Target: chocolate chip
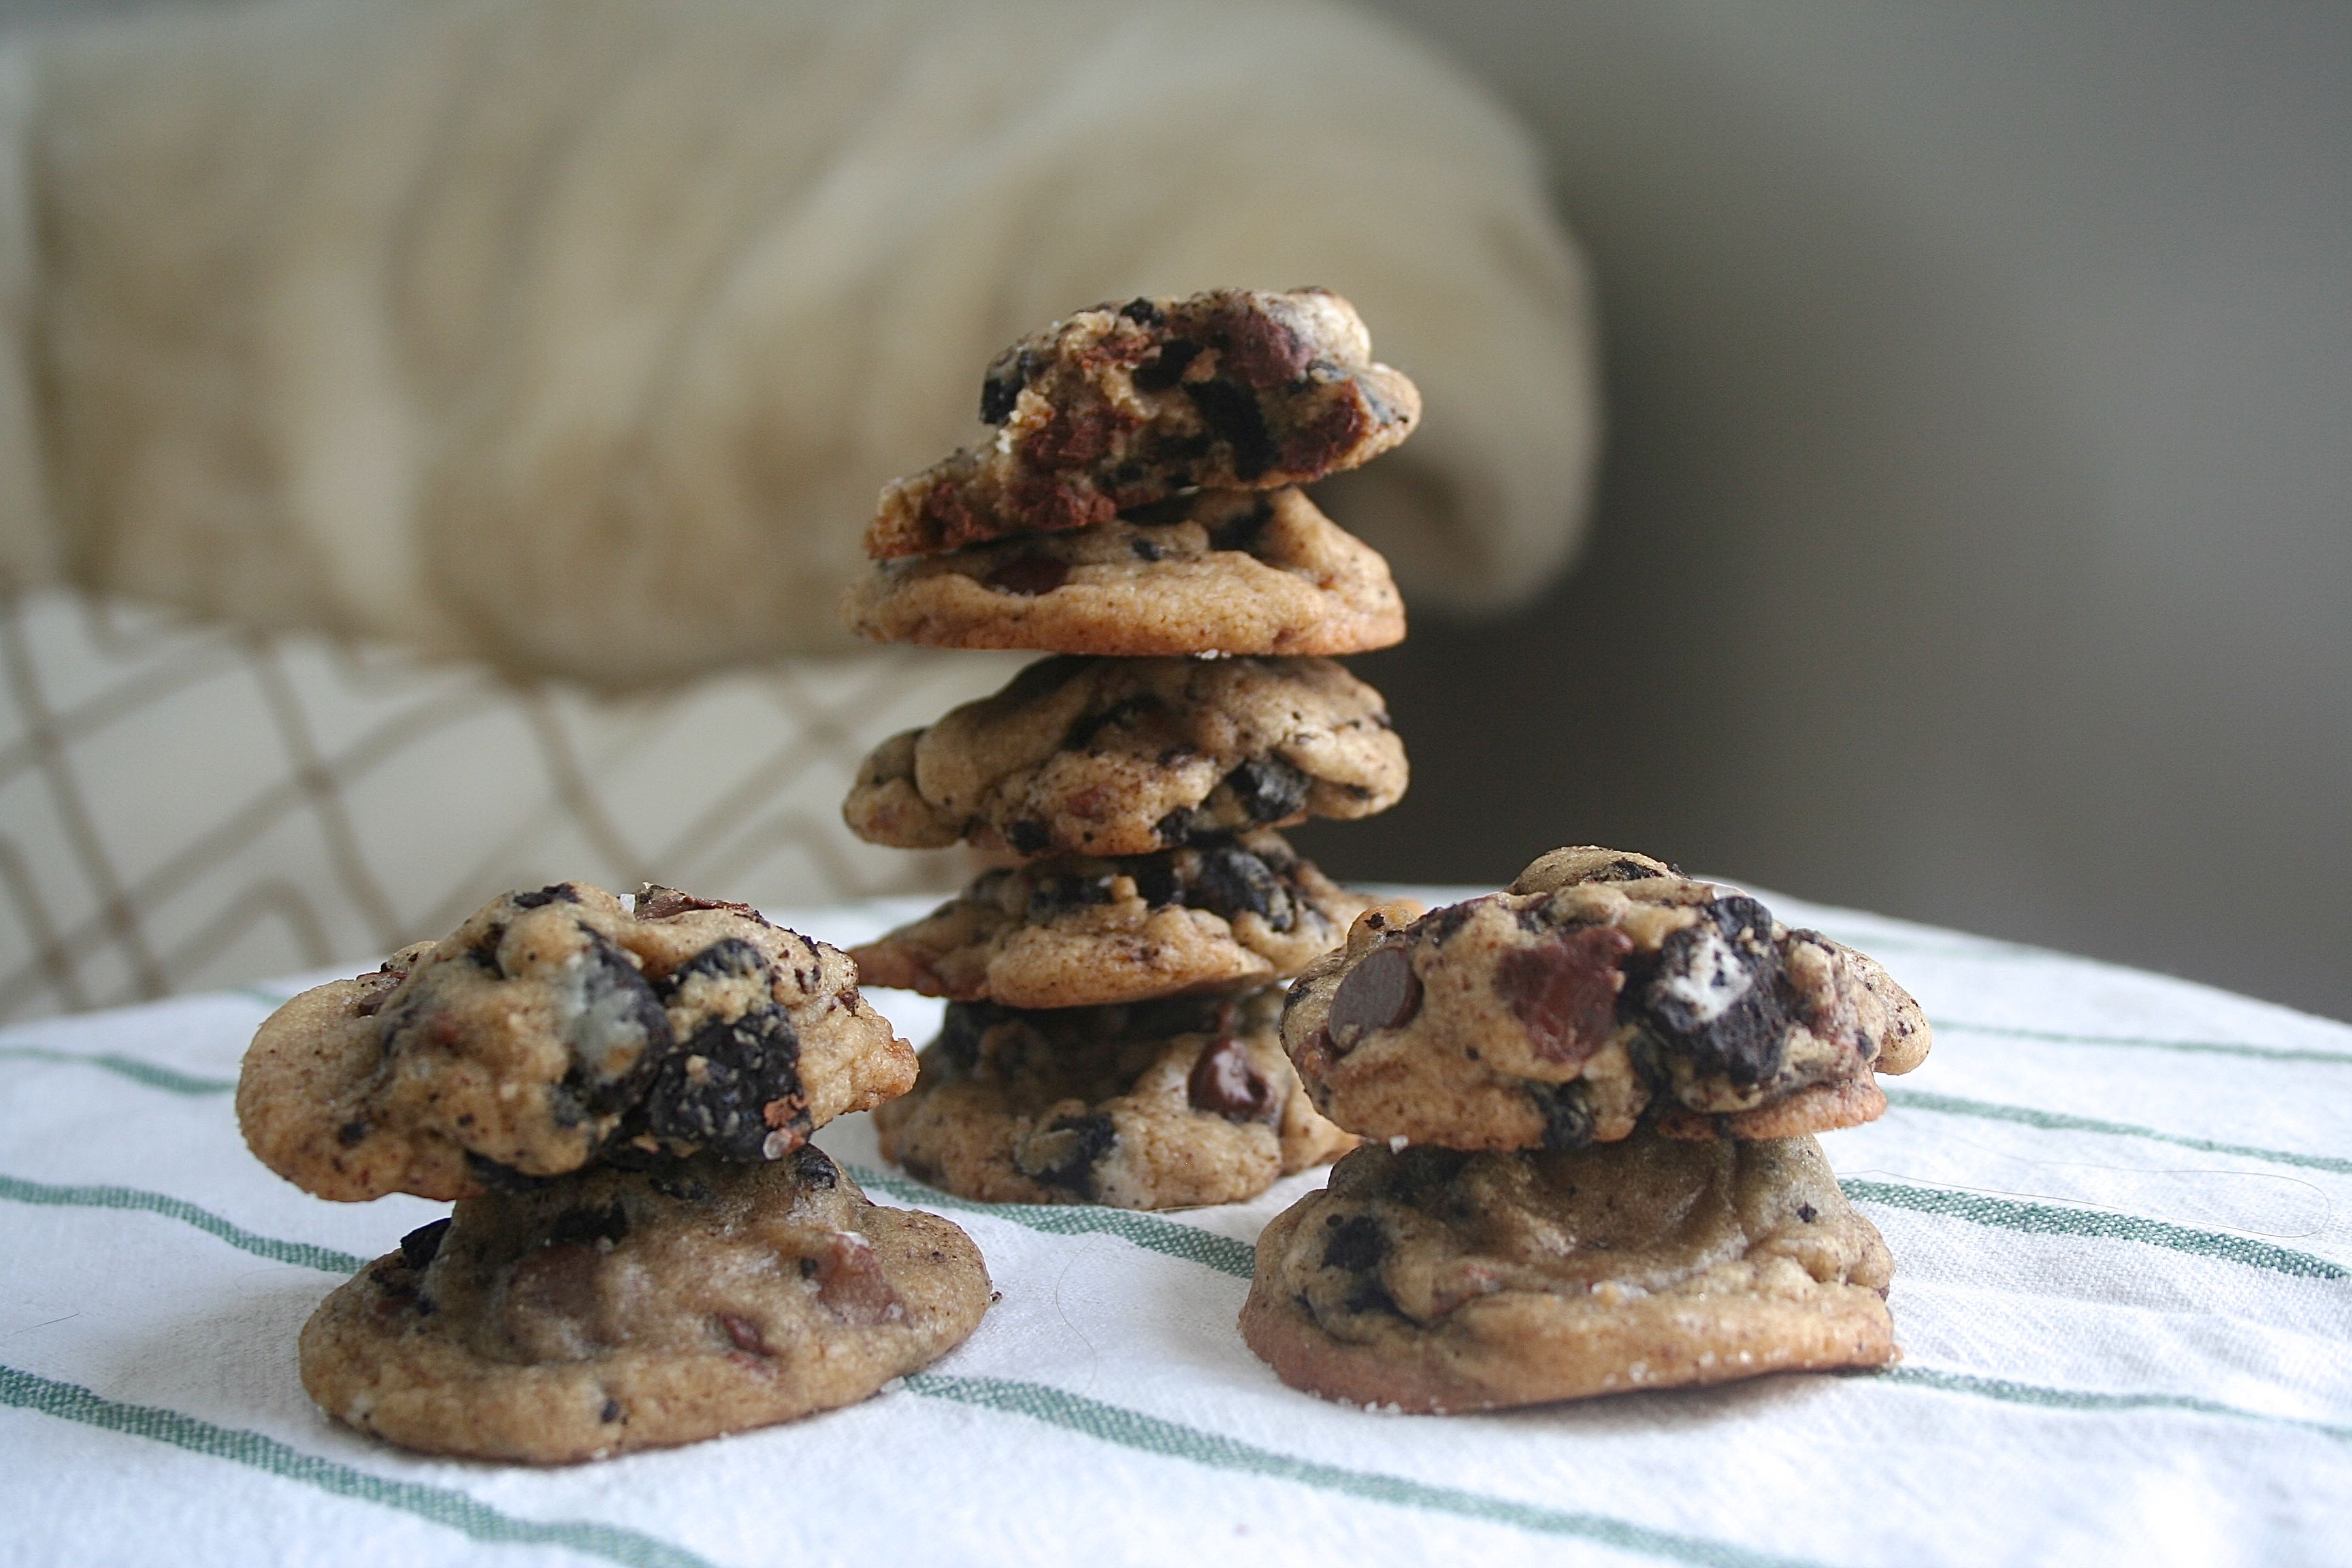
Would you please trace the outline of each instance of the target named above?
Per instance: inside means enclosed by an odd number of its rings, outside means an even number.
[[[337,1138],[340,1144],[345,1147],[352,1146],[364,1139],[370,1131],[369,1124],[363,1120],[355,1119],[345,1122],[338,1128]]]
[[[645,1102],[646,1126],[667,1142],[701,1149],[729,1159],[749,1161],[779,1156],[804,1140],[810,1122],[798,1068],[799,1041],[789,1018],[781,1007],[753,1006],[733,1020],[706,1022],[663,1063]],[[771,1134],[785,1135],[780,1145]]]
[[[1622,858],[1612,861],[1588,879],[1600,882],[1619,882],[1654,879],[1662,873],[1636,860]]]
[[[464,1158],[468,1175],[491,1193],[519,1194],[539,1191],[550,1184],[555,1178],[531,1175],[468,1150]]]
[[[615,1400],[608,1397],[602,1407],[599,1418],[601,1423],[609,1424],[621,1420],[623,1413],[622,1405]]]
[[[616,1199],[601,1206],[573,1208],[558,1216],[550,1228],[549,1238],[550,1245],[592,1245],[599,1242],[615,1244],[625,1239],[630,1227],[625,1206]]]
[[[996,1009],[990,1004],[950,1003],[945,1010],[940,1031],[933,1046],[956,1076],[969,1076],[978,1065],[984,1032],[999,1020]]]
[[[1120,308],[1118,314],[1128,320],[1145,326],[1158,326],[1166,320],[1165,312],[1149,297],[1137,297]]]
[[[1282,758],[1271,756],[1244,762],[1227,773],[1223,781],[1254,823],[1272,823],[1292,818],[1304,810],[1313,783],[1304,772]]]
[[[751,978],[766,971],[768,959],[756,946],[740,937],[726,937],[697,952],[682,963],[666,978],[664,990],[673,1000],[686,983],[692,978]]]
[[[1200,849],[1182,896],[1184,903],[1230,920],[1244,912],[1254,912],[1287,930],[1287,900],[1278,878],[1260,856],[1230,844]]]
[[[1139,390],[1150,393],[1162,392],[1178,384],[1189,365],[1202,352],[1202,344],[1181,338],[1170,340],[1162,348],[1157,357],[1138,367],[1133,375],[1134,384]]]
[[[428,1267],[437,1254],[451,1223],[450,1217],[442,1217],[412,1231],[402,1237],[399,1246],[404,1266],[413,1270],[420,1270]]]
[[[1327,1023],[1336,1049],[1349,1050],[1368,1032],[1408,1023],[1420,1010],[1423,990],[1412,965],[1411,950],[1400,942],[1386,942],[1370,950],[1346,973],[1334,991]]]
[[[804,1145],[793,1154],[793,1175],[804,1187],[821,1190],[832,1190],[837,1186],[839,1173],[835,1163],[821,1150],[812,1145]]]
[[[1155,696],[1140,695],[1125,699],[1096,712],[1083,716],[1066,730],[1063,745],[1073,750],[1090,748],[1104,731],[1116,727],[1132,727],[1139,718],[1163,710],[1165,705]]]
[[[1252,552],[1256,549],[1266,524],[1271,520],[1273,509],[1270,500],[1261,498],[1246,510],[1210,529],[1210,542],[1213,550],[1244,552]]]
[[[1543,1147],[1557,1150],[1572,1150],[1585,1147],[1594,1140],[1594,1120],[1583,1088],[1577,1083],[1555,1084],[1528,1079],[1523,1087],[1545,1121]]]
[[[1024,348],[1005,351],[985,371],[979,413],[982,423],[1002,426],[1011,417],[1035,363],[1034,353]]]
[[[1237,1121],[1263,1120],[1276,1108],[1276,1096],[1270,1082],[1252,1068],[1247,1052],[1239,1040],[1227,1037],[1216,1039],[1200,1054],[1187,1079],[1188,1099],[1193,1109]]]
[[[1234,476],[1246,482],[1256,479],[1273,464],[1276,448],[1255,395],[1247,388],[1220,376],[1184,384],[1184,389],[1210,430],[1227,443],[1231,450],[1230,463]]]
[[[1701,910],[1700,922],[1672,934],[1661,945],[1654,971],[1624,1009],[1639,1019],[1666,1050],[1682,1052],[1699,1073],[1722,1075],[1737,1085],[1754,1085],[1780,1071],[1791,1013],[1782,992],[1782,959],[1771,934],[1769,914],[1751,898],[1735,896],[1714,900]]]
[[[1147,562],[1157,562],[1165,558],[1168,552],[1162,543],[1148,537],[1139,535],[1130,539],[1129,543],[1130,552],[1137,559]]]
[[[1536,1056],[1549,1061],[1580,1065],[1599,1050],[1616,1029],[1616,1000],[1624,979],[1622,964],[1635,944],[1612,927],[1594,926],[1551,934],[1533,946],[1507,952],[1497,965],[1495,985],[1526,1029]]]
[[[1190,841],[1195,832],[1202,815],[1196,807],[1180,806],[1164,815],[1155,825],[1155,832],[1163,845],[1171,847],[1183,846]]]
[[[1378,1266],[1388,1253],[1388,1237],[1384,1227],[1371,1215],[1356,1215],[1343,1218],[1335,1215],[1322,1258],[1322,1267],[1337,1268],[1352,1273],[1362,1273]]]
[[[533,891],[513,893],[510,897],[513,903],[525,910],[540,908],[557,901],[577,904],[580,900],[576,889],[568,884],[553,884]]]
[[[1818,1210],[1808,1203],[1800,1205],[1796,1212],[1801,1223],[1813,1224],[1818,1219]]]
[[[1058,1119],[1041,1133],[1032,1133],[1016,1151],[1016,1165],[1034,1179],[1092,1197],[1095,1168],[1117,1143],[1117,1127],[1108,1114],[1093,1113]]]
[[[1067,564],[1048,555],[1024,552],[1004,561],[983,579],[984,585],[995,592],[1025,596],[1038,596],[1061,587],[1067,580],[1071,570]]]
[[[637,918],[645,920],[667,919],[689,911],[715,910],[729,911],[757,921],[763,926],[769,923],[749,904],[705,899],[657,884],[645,883],[634,897],[633,911]]]
[[[863,1237],[852,1232],[835,1232],[829,1239],[826,1255],[819,1260],[817,1301],[839,1321],[865,1327],[904,1319],[905,1309],[886,1276],[875,1249]]]

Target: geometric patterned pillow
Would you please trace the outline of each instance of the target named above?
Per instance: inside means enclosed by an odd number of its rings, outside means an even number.
[[[42,591],[0,601],[0,1021],[131,1002],[372,957],[448,930],[496,891],[572,877],[625,893],[648,879],[753,905],[795,905],[950,887],[971,864],[960,851],[913,854],[864,845],[846,832],[838,809],[857,762],[875,742],[1001,686],[1021,658],[905,649],[782,661],[652,695],[605,697],[559,685],[517,685],[479,668],[421,661],[396,650],[201,624],[151,607]]]

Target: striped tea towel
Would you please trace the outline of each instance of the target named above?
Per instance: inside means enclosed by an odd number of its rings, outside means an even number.
[[[946,1213],[978,1239],[1003,1298],[961,1351],[864,1405],[719,1442],[557,1471],[415,1458],[328,1422],[306,1402],[294,1373],[296,1331],[327,1289],[438,1209],[406,1197],[341,1206],[309,1198],[250,1160],[235,1130],[229,1092],[241,1048],[283,990],[211,994],[0,1032],[0,1563],[655,1565],[1255,1563],[2190,1563],[2352,1561],[2352,1028],[2186,984],[2052,953],[1780,899],[1774,907],[1882,957],[1935,1018],[1937,1047],[1879,1123],[1823,1140],[1849,1191],[1893,1246],[1902,1366],[1883,1375],[1801,1375],[1475,1417],[1388,1417],[1318,1402],[1280,1385],[1234,1331],[1262,1223],[1323,1179],[1310,1172],[1251,1204],[1155,1216],[1086,1207],[985,1207],[946,1197],[882,1166],[862,1117],[820,1137],[877,1198]],[[782,911],[789,924],[845,944],[875,932],[904,905]],[[887,992],[877,997],[919,1043],[937,1006]]]

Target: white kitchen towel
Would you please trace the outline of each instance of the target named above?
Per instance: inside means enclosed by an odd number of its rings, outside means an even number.
[[[413,1198],[341,1206],[309,1198],[256,1164],[237,1140],[228,1092],[244,1044],[284,990],[205,994],[0,1031],[0,1562],[12,1563],[628,1564],[642,1568],[852,1563],[1672,1563],[1723,1565],[1982,1563],[2269,1563],[2352,1560],[2352,1027],[2158,976],[1782,899],[1775,909],[1881,956],[1936,1020],[1937,1049],[1878,1123],[1823,1139],[1849,1192],[1893,1246],[1902,1366],[1879,1375],[1780,1375],[1738,1385],[1456,1418],[1381,1415],[1312,1399],[1281,1385],[1234,1333],[1257,1229],[1323,1175],[1294,1177],[1255,1203],[1162,1215],[961,1203],[882,1166],[862,1117],[820,1135],[877,1198],[947,1214],[980,1242],[1003,1298],[964,1348],[863,1405],[709,1444],[555,1471],[416,1458],[331,1423],[307,1403],[295,1376],[296,1331],[330,1288],[438,1210]],[[812,935],[855,941],[908,907],[871,904],[781,913]],[[937,1006],[887,992],[876,997],[919,1043]]]

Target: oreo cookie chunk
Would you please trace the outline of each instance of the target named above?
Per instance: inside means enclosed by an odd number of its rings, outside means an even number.
[[[1359,465],[1402,442],[1420,419],[1420,394],[1403,374],[1370,360],[1370,337],[1352,307],[1338,295],[1312,289],[1277,294],[1223,289],[1188,297],[1105,304],[1055,323],[1003,353],[985,373],[979,415],[997,429],[992,438],[885,488],[865,546],[876,560],[940,552],[1014,533],[1063,531],[1097,525],[1129,509],[1196,489],[1266,489],[1305,483]]]
[[[956,709],[930,726],[887,740],[865,762],[843,810],[852,828],[866,840],[906,847],[933,847],[960,840],[1033,855],[1055,851],[1101,856],[1138,855],[1318,816],[1351,819],[1383,811],[1403,794],[1407,761],[1378,693],[1328,659],[1112,659],[1065,657],[1033,664],[996,696]]]
[[[883,562],[845,595],[841,613],[852,630],[871,640],[964,648],[1013,649],[1120,657],[1197,655],[1333,656],[1369,651],[1399,643],[1406,633],[1402,603],[1382,556],[1337,526],[1296,489],[1267,492],[1202,491],[1075,531],[1018,535],[940,554]]]
[[[408,947],[374,974],[328,984],[293,998],[262,1025],[245,1059],[236,1098],[240,1124],[254,1152],[279,1174],[323,1198],[361,1202],[395,1190],[443,1200],[520,1188],[603,1159],[669,1159],[699,1152],[748,1161],[781,1158],[831,1117],[876,1105],[912,1085],[913,1052],[857,994],[855,968],[842,952],[771,925],[750,910],[649,887],[633,912],[609,892],[567,882],[495,899],[442,942]]]
[[[1236,997],[1184,998],[1125,1006],[1024,1012],[985,1004],[950,1004],[939,1038],[924,1049],[917,1089],[875,1113],[882,1152],[921,1180],[965,1197],[990,1202],[1093,1203],[1134,1209],[1161,1209],[1245,1200],[1285,1175],[1332,1159],[1356,1141],[1314,1111],[1279,1046],[1279,993],[1261,990]]]
[[[557,1179],[528,1194],[460,1201],[452,1217],[422,1228],[327,1298],[300,1334],[299,1372],[306,1392],[333,1418],[414,1450],[505,1461],[563,1463],[694,1441],[847,1405],[936,1360],[971,1333],[990,1302],[991,1286],[978,1249],[955,1225],[931,1215],[876,1206],[820,1151],[809,1146],[779,1162],[748,1164],[705,1158],[651,1171],[593,1170]]]
[[[1626,1141],[1578,1150],[1469,1153],[1440,1148],[1365,1145],[1339,1161],[1328,1185],[1276,1217],[1260,1236],[1254,1284],[1239,1321],[1244,1339],[1288,1384],[1330,1399],[1423,1413],[1476,1411],[1637,1390],[1709,1384],[1782,1371],[1885,1366],[1897,1357],[1885,1297],[1893,1264],[1879,1233],[1847,1203],[1818,1144],[1809,1137],[1761,1142],[1675,1142],[1645,1130]]]
[[[1570,1148],[1626,1138],[1645,1114],[1669,1137],[1778,1138],[1869,1121],[1885,1110],[1873,1071],[1906,1072],[1926,1056],[1930,1034],[1916,1003],[1873,961],[1815,932],[1785,929],[1756,900],[1683,877],[1649,858],[1590,847],[1553,852],[1531,867],[1512,889],[1411,919],[1374,910],[1357,922],[1345,947],[1311,967],[1291,990],[1283,1026],[1285,1045],[1321,1110],[1352,1131],[1458,1149]]]
[[[1365,900],[1334,885],[1275,832],[1263,830],[1141,858],[1105,858],[1061,856],[987,872],[931,914],[853,951],[867,984],[905,988],[960,1001],[990,1001],[1022,1009],[1088,1006],[1244,987],[1294,974],[1339,942]]]

